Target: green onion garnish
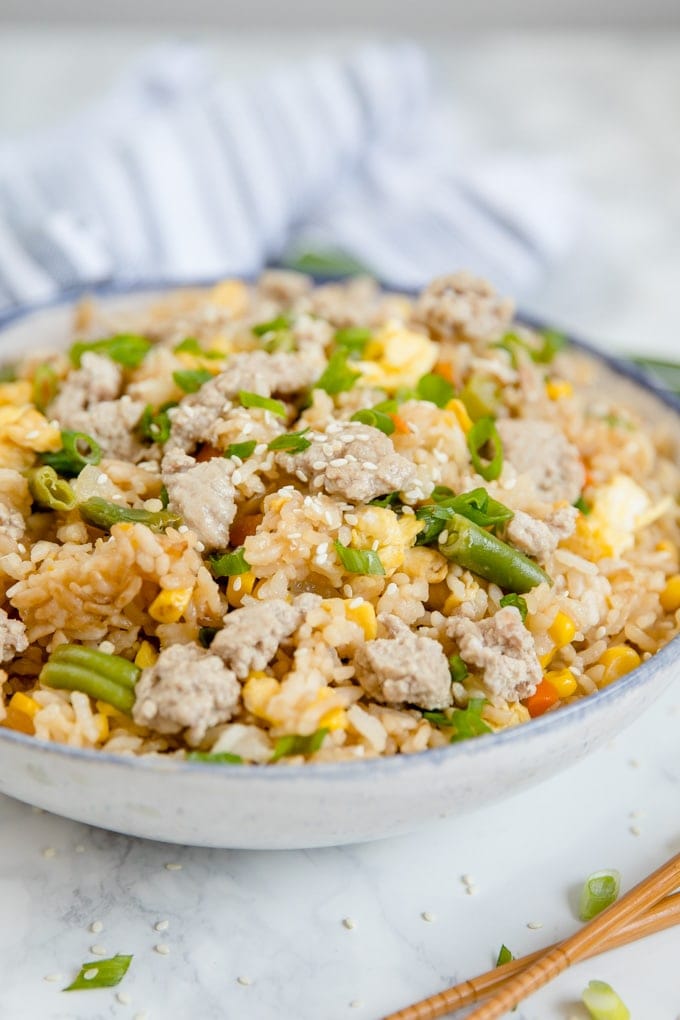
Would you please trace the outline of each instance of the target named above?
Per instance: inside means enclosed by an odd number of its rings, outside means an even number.
[[[579,904],[579,916],[582,921],[589,921],[602,911],[614,903],[617,899],[619,894],[621,877],[619,872],[615,870],[597,872],[589,875],[585,882],[581,892]]]
[[[592,507],[588,504],[582,496],[574,502],[573,506],[578,509],[581,513],[585,515],[589,515],[592,511]]]
[[[630,1012],[618,995],[609,984],[601,981],[592,980],[582,994],[582,1000],[593,1020],[630,1020]]]
[[[259,337],[262,337],[269,333],[290,329],[293,320],[288,316],[281,314],[273,319],[257,324],[252,327],[252,333]]]
[[[247,460],[253,453],[257,445],[257,440],[250,440],[239,443],[233,443],[228,445],[224,455],[226,457],[237,457],[243,461]]]
[[[77,499],[74,491],[66,481],[58,477],[54,469],[47,464],[29,471],[27,477],[30,492],[35,502],[49,509],[57,511],[70,511],[76,506]]]
[[[526,601],[523,597],[515,593],[509,593],[500,598],[500,606],[502,607],[511,606],[517,608],[520,614],[523,623],[525,622],[528,613],[528,609]]]
[[[395,492],[389,493],[383,496],[377,497],[369,501],[369,505],[393,509],[396,513],[400,513],[403,506],[399,493],[396,490]]]
[[[243,759],[241,756],[227,752],[217,752],[213,753],[209,752],[193,751],[186,754],[186,760],[190,761],[214,764],[243,764]]]
[[[52,366],[47,363],[42,363],[36,368],[33,379],[32,388],[32,399],[34,404],[39,411],[44,412],[57,394],[59,382],[57,374]]]
[[[299,453],[309,448],[312,444],[310,440],[304,434],[309,431],[309,427],[300,431],[281,435],[269,442],[268,449],[273,450],[285,451],[291,453]]]
[[[161,501],[163,509],[167,509],[169,502],[169,494],[166,486],[163,484],[160,489],[159,498]]]
[[[261,396],[257,394],[241,390],[238,395],[241,405],[246,408],[256,408],[271,412],[277,416],[283,418],[287,418],[287,411],[285,406],[281,401],[274,399]]]
[[[280,737],[276,741],[271,762],[275,762],[284,757],[296,755],[309,755],[319,750],[325,737],[329,731],[327,728],[322,728],[307,737],[293,734]]]
[[[118,954],[114,957],[107,959],[99,959],[83,964],[75,980],[62,991],[85,990],[118,986],[126,973],[134,956]]]
[[[499,401],[497,385],[493,380],[488,377],[476,374],[471,376],[467,383],[458,395],[473,421],[486,417],[492,417],[497,410]]]
[[[431,499],[436,503],[441,503],[451,499],[455,498],[455,494],[453,490],[447,486],[440,485],[436,485],[431,494]]]
[[[438,407],[443,408],[454,395],[454,386],[441,376],[435,373],[427,373],[420,378],[416,387],[416,394],[418,399],[434,403]]]
[[[86,352],[91,352],[104,355],[121,364],[125,367],[133,369],[139,366],[153,344],[145,337],[134,334],[118,334],[109,338],[91,342],[77,342],[70,348],[69,355],[72,362],[76,367],[80,367],[82,355]]]
[[[164,403],[155,414],[151,405],[146,406],[139,423],[139,428],[142,438],[161,444],[165,443],[168,439],[170,434],[171,424],[168,413],[169,408],[177,406],[175,402]]]
[[[452,681],[455,682],[462,683],[469,674],[468,668],[461,656],[458,654],[454,654],[449,657],[449,667]]]
[[[350,419],[353,422],[358,422],[378,429],[388,436],[395,431],[395,424],[393,420],[389,415],[374,409],[362,409],[354,413]]]
[[[200,645],[204,648],[209,648],[216,633],[218,632],[219,628],[206,626],[200,628],[198,634],[198,638]]]
[[[467,442],[473,466],[477,472],[487,481],[494,481],[500,476],[503,465],[503,451],[502,442],[497,430],[493,418],[485,417],[476,421],[467,436]],[[489,460],[483,459],[481,452],[488,443],[492,448],[492,455]]]
[[[333,352],[323,373],[313,387],[324,390],[330,395],[335,395],[342,392],[351,390],[362,374],[350,368],[348,364],[348,351],[341,347]]]
[[[40,683],[54,688],[80,691],[95,699],[106,702],[126,714],[130,714],[135,698],[134,687],[142,671],[139,667],[125,658],[83,646],[66,644],[59,646],[49,657],[40,674]]]
[[[497,957],[496,966],[501,966],[505,964],[514,960],[515,958],[512,952],[508,948],[505,944],[502,944]]]
[[[5,383],[13,382],[17,380],[17,366],[13,363],[8,363],[0,366],[0,384]]]
[[[215,578],[227,577],[240,575],[248,571],[251,568],[245,558],[244,551],[244,546],[240,546],[232,552],[209,557],[209,565],[212,573]]]
[[[447,522],[459,514],[472,521],[480,527],[493,529],[511,519],[514,515],[510,509],[501,503],[491,498],[484,488],[480,487],[458,496],[449,496],[435,490],[432,495],[438,497],[436,504],[417,508],[416,517],[425,522],[425,527],[417,536],[416,545],[430,544],[445,529]],[[437,487],[443,490],[447,487]]]
[[[174,353],[188,353],[194,355],[200,356],[204,353],[197,339],[193,337],[187,337],[176,345],[174,348]]]
[[[83,468],[89,465],[96,465],[100,463],[102,454],[101,448],[93,438],[84,433],[67,430],[61,430],[62,449],[56,452],[42,454],[42,461],[60,474],[70,476],[78,475]]]
[[[372,550],[360,550],[345,546],[338,541],[334,541],[334,546],[337,554],[343,566],[347,572],[364,575],[385,575],[385,570],[377,552]]]
[[[194,370],[179,370],[172,373],[173,379],[177,386],[186,393],[195,393],[207,382],[214,378],[213,373],[205,369],[196,369]]]
[[[177,527],[183,522],[180,515],[167,510],[153,512],[143,509],[138,509],[122,506],[99,497],[92,497],[78,505],[79,512],[87,523],[106,531],[110,530],[113,525],[119,523],[141,523],[156,532],[163,532],[169,527]]]
[[[542,343],[542,347],[538,350],[532,350],[531,355],[532,359],[538,363],[548,363],[552,362],[555,356],[563,349],[566,344],[566,338],[562,333],[549,329],[541,331]]]
[[[435,726],[454,730],[449,741],[453,743],[492,732],[491,728],[480,717],[487,700],[482,698],[470,699],[466,709],[454,709],[451,713],[439,712],[423,712],[423,716]]]
[[[455,514],[446,523],[446,540],[441,543],[441,535],[437,549],[447,558],[474,573],[496,584],[506,591],[523,594],[542,582],[551,583],[547,574],[531,559],[461,515]]]
[[[344,348],[350,356],[362,356],[372,337],[372,330],[362,327],[348,327],[340,329],[335,333],[334,342],[336,346]]]

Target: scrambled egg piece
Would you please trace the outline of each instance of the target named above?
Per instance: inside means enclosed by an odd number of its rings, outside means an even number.
[[[366,352],[367,360],[354,363],[363,375],[358,382],[359,386],[383,388],[390,394],[401,387],[414,387],[423,374],[430,372],[436,363],[438,355],[438,346],[424,335],[410,330],[398,323],[388,323],[374,334],[373,338]]]
[[[367,506],[356,510],[357,524],[353,527],[351,545],[358,549],[375,549],[388,577],[403,564],[406,553],[423,525],[413,516],[398,517],[394,512],[387,508]]]
[[[656,504],[652,503],[646,492],[630,478],[620,474],[614,476],[610,482],[596,488],[593,492],[591,514],[578,520],[576,533],[568,544],[577,553],[597,559],[608,556],[619,556],[634,545],[636,531],[650,524],[668,510],[671,503],[670,497],[665,498]]]
[[[15,406],[7,404],[0,407],[0,460],[4,467],[20,470],[31,466],[35,459],[34,452],[52,452],[61,449],[61,433],[59,428],[52,424],[31,405]]]

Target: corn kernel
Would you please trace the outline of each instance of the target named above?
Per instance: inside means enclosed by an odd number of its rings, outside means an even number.
[[[242,315],[247,312],[249,301],[249,294],[247,286],[239,280],[233,279],[228,279],[215,284],[210,293],[210,302],[229,309],[236,315]]]
[[[236,609],[242,606],[243,598],[247,595],[252,595],[256,580],[252,571],[247,571],[242,574],[228,577],[226,593],[228,605]]]
[[[676,612],[680,607],[680,574],[675,574],[669,578],[660,596],[661,605],[666,613]]]
[[[113,706],[98,699],[95,704],[99,714],[109,717],[114,717],[122,714]]]
[[[545,672],[545,679],[553,688],[561,698],[567,698],[574,694],[577,688],[577,682],[571,670],[567,668]]]
[[[279,692],[280,688],[279,682],[273,677],[259,672],[252,672],[241,689],[244,705],[249,712],[272,723],[276,724],[278,720],[271,717],[267,711],[267,707],[273,696]]]
[[[457,398],[452,398],[446,405],[446,410],[453,412],[456,420],[463,432],[467,434],[471,430],[473,423],[463,402]]]
[[[134,661],[136,665],[143,669],[152,666],[158,658],[158,653],[153,645],[144,639],[140,645],[135,657]]]
[[[21,692],[16,692],[12,697],[9,703],[10,707],[18,712],[20,712],[32,719],[39,710],[41,706],[34,699]]]
[[[461,599],[452,592],[446,599],[443,606],[442,611],[446,616],[450,615],[461,605]]]
[[[109,723],[107,715],[98,712],[94,717],[95,724],[97,725],[98,735],[98,741],[103,742],[108,738],[110,730],[109,729]]]
[[[557,650],[554,646],[550,651],[539,657],[539,663],[544,670],[551,662],[555,656]]]
[[[605,667],[604,674],[599,686],[606,686],[634,669],[640,665],[641,659],[638,653],[628,645],[618,645],[607,649],[599,659],[599,664]]]
[[[375,610],[373,606],[370,602],[364,601],[358,606],[352,606],[353,600],[345,600],[345,615],[348,620],[357,624],[363,629],[366,640],[374,640],[377,634],[377,626]]]
[[[320,717],[318,727],[321,728],[326,728],[331,731],[342,730],[346,729],[348,725],[348,721],[346,712],[344,708],[339,706],[330,710]]]
[[[564,647],[572,641],[576,632],[576,627],[572,619],[565,613],[559,611],[548,629],[548,632],[554,643],[557,649]]]
[[[160,623],[175,623],[181,618],[191,599],[193,588],[164,589],[153,601],[149,607],[149,615]]]
[[[550,380],[546,382],[546,393],[550,400],[556,401],[573,395],[573,385],[567,381],[561,380]]]
[[[4,726],[15,731],[30,735],[35,733],[34,725],[31,717],[22,712],[15,709],[8,705],[5,716],[0,725]]]

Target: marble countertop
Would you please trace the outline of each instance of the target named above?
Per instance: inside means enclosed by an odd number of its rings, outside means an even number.
[[[224,1020],[341,1020],[371,1020],[491,966],[502,941],[520,955],[575,930],[574,891],[594,869],[619,868],[626,889],[680,848],[680,756],[678,752],[679,684],[617,739],[568,772],[510,801],[459,820],[441,821],[413,835],[363,846],[272,854],[168,847],[87,828],[0,797],[0,1017],[4,1020]],[[566,157],[589,203],[581,248],[532,299],[534,309],[622,350],[674,350],[677,344],[676,306],[680,271],[680,134],[674,130],[680,84],[680,37],[620,37],[602,36],[503,36],[430,44],[452,102],[462,147],[483,152],[498,144]],[[74,105],[93,80],[108,81],[124,57],[148,41],[144,33],[64,34],[3,28],[0,38],[0,132],[28,127]],[[517,1020],[587,1020],[579,995],[592,977],[607,980],[619,991],[636,1020],[679,1020],[680,998],[677,979],[678,933],[670,932],[577,966],[518,1009]],[[96,946],[105,951],[135,954],[131,969],[120,989],[63,995],[61,991]],[[212,40],[231,67],[303,50],[304,40],[252,42]]]

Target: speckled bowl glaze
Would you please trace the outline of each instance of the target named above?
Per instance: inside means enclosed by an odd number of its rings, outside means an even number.
[[[124,757],[44,742],[0,727],[0,792],[60,815],[127,834],[173,843],[229,848],[274,849],[306,848],[370,840],[410,831],[430,819],[468,812],[515,794],[563,770],[612,738],[638,717],[678,675],[680,638],[676,638],[646,663],[616,683],[587,698],[517,728],[417,754],[353,762],[272,768],[252,766],[229,767],[150,758]],[[60,305],[9,316],[0,327],[0,361],[37,347],[67,342],[71,319],[70,306]],[[677,415],[680,429],[680,402],[656,390],[640,373],[589,350]],[[152,292],[130,291],[102,296],[108,305],[124,307],[148,299]]]

